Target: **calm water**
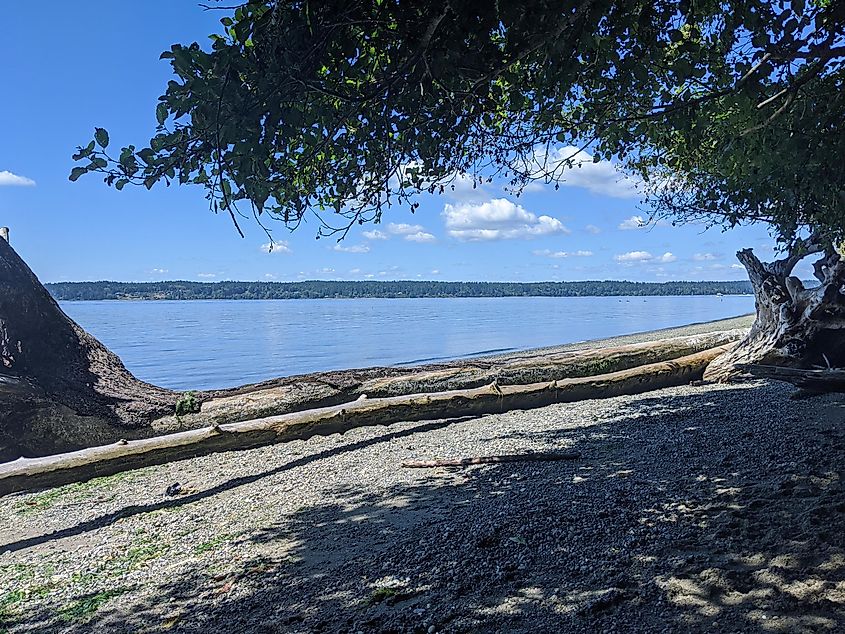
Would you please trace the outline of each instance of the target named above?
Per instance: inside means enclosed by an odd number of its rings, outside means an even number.
[[[129,369],[141,379],[173,389],[203,389],[220,388],[287,375],[327,370],[431,361],[485,353],[548,346],[700,322],[749,313],[754,310],[753,297],[694,297],[476,298],[430,299],[135,301],[62,302],[62,307],[69,315],[121,357]]]

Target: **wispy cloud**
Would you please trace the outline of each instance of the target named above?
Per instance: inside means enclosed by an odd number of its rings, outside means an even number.
[[[419,231],[411,234],[404,235],[404,240],[419,243],[432,243],[436,242],[436,238],[433,234],[423,231]]]
[[[677,257],[669,251],[660,256],[655,256],[647,251],[632,251],[614,256],[616,262],[629,264],[636,263],[670,263],[676,261]]]
[[[592,224],[589,224],[585,226],[585,230],[589,233],[590,233],[594,235],[600,234],[602,230],[597,226]]]
[[[617,255],[613,258],[618,262],[625,263],[649,261],[653,259],[653,255],[649,252],[645,251],[632,251]]]
[[[546,250],[537,250],[533,251],[534,255],[551,258],[558,259],[574,257],[589,257],[593,255],[593,251],[584,250],[580,250],[573,252]]]
[[[204,278],[208,279],[217,277],[218,276],[214,273],[197,273],[197,277],[200,278]]]
[[[346,246],[341,243],[337,243],[332,247],[334,251],[346,253],[361,254],[370,252],[370,248],[367,244],[352,245]]]
[[[697,253],[692,256],[692,260],[700,262],[707,261],[714,261],[722,258],[719,255],[707,252],[708,253]]]
[[[393,235],[406,235],[422,231],[424,228],[420,225],[414,225],[403,223],[388,223],[387,228],[388,232]]]
[[[36,182],[29,178],[15,174],[6,170],[0,171],[0,186],[35,186]]]
[[[437,241],[436,237],[431,233],[426,231],[423,225],[402,223],[389,223],[383,231],[377,229],[363,232],[364,238],[371,241],[379,241],[388,240],[393,236],[400,237],[407,241],[422,243],[432,243]]]
[[[623,230],[629,230],[638,229],[643,227],[647,224],[645,220],[642,216],[634,215],[629,218],[625,220],[618,225],[618,229]]]
[[[448,234],[461,241],[486,241],[508,239],[529,239],[552,234],[566,234],[571,232],[557,219],[546,215],[538,216],[526,210],[522,206],[503,198],[498,198],[482,203],[446,204],[442,213]]]
[[[547,150],[539,149],[534,153],[532,164],[526,166],[534,178],[558,183],[563,186],[571,186],[583,188],[594,193],[617,198],[632,198],[639,197],[638,189],[639,181],[621,173],[612,162],[601,160],[596,162],[591,154],[573,146],[564,146]]]
[[[289,254],[293,252],[286,241],[271,241],[261,245],[260,250],[265,252],[277,254]]]

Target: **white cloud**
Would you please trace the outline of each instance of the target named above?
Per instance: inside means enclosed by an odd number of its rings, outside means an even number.
[[[390,237],[385,233],[376,229],[375,229],[371,231],[364,231],[363,234],[364,238],[371,240],[386,240]]]
[[[436,242],[436,237],[432,234],[424,231],[420,231],[415,233],[406,235],[404,236],[404,240],[419,243],[431,243]]]
[[[645,219],[641,216],[637,215],[633,215],[618,225],[618,229],[623,230],[627,230],[638,229],[644,227],[646,223]]]
[[[709,253],[697,253],[692,256],[693,261],[713,261],[721,258],[719,256],[714,254],[707,252]]]
[[[150,273],[157,274],[163,274],[168,272],[168,269],[164,268],[153,268]]]
[[[593,252],[586,250],[579,250],[574,252],[558,251],[552,251],[547,249],[545,250],[541,250],[533,251],[534,255],[552,258],[586,257],[592,256]]]
[[[354,275],[355,274],[359,274],[361,271],[361,269],[359,268],[354,268],[349,270],[349,273]]]
[[[632,251],[622,254],[617,255],[613,258],[618,262],[623,263],[669,263],[674,262],[678,259],[673,253],[667,252],[660,256],[653,256],[649,251]]]
[[[202,278],[215,278],[217,275],[213,273],[199,273],[198,272],[197,277]]]
[[[440,274],[440,270],[438,269],[432,269],[431,272],[432,275],[438,275]]]
[[[546,235],[571,233],[558,219],[545,215],[538,216],[526,210],[521,206],[503,198],[498,198],[482,203],[446,204],[442,213],[448,233],[452,237],[462,241],[484,241],[506,239],[528,239]]]
[[[425,229],[420,225],[414,225],[402,223],[389,223],[387,227],[388,232],[393,235],[398,235],[402,236],[420,232]]]
[[[260,250],[265,252],[277,254],[289,254],[293,252],[288,245],[287,241],[271,241],[261,245]]]
[[[745,270],[745,268],[743,265],[739,264],[732,264],[730,267],[730,268],[735,269]]]
[[[363,236],[369,240],[388,240],[392,236],[400,236],[408,241],[420,243],[431,243],[436,242],[436,238],[432,233],[425,231],[423,225],[402,223],[390,223],[385,227],[386,231],[375,230],[363,232]]]
[[[646,251],[632,251],[622,254],[617,255],[613,258],[618,262],[626,263],[637,262],[644,262],[651,261],[654,256],[650,253]]]
[[[276,279],[277,277],[275,274],[271,273],[265,273],[264,276],[265,279],[272,280]]]
[[[317,270],[318,273],[325,274],[334,273],[336,269],[328,267],[325,267]]]
[[[639,181],[620,173],[613,163],[602,160],[595,163],[592,155],[573,146],[564,146],[547,151],[540,149],[534,154],[531,176],[560,182],[563,186],[572,186],[584,188],[594,193],[619,198],[630,198],[639,196],[637,189]]]
[[[595,225],[589,224],[585,226],[586,231],[594,235],[601,233],[601,229]]]
[[[17,175],[7,170],[0,171],[0,186],[35,186],[36,182],[29,178]]]
[[[345,246],[341,244],[335,244],[332,249],[339,252],[350,253],[354,253],[358,254],[367,253],[370,251],[370,247],[368,245],[364,244]]]

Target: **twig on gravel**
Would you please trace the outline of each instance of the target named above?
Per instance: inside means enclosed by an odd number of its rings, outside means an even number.
[[[407,468],[459,467],[480,464],[498,463],[505,462],[538,461],[573,460],[578,458],[582,455],[577,451],[567,451],[563,452],[545,453],[509,454],[494,456],[480,456],[457,459],[427,460],[415,460],[402,462],[400,466]]]

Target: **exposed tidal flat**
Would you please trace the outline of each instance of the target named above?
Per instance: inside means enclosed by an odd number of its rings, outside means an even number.
[[[496,353],[505,353],[612,337],[747,314],[754,310],[754,298],[749,296],[696,296],[620,297],[541,297],[245,300],[198,300],[129,302],[107,301],[61,302],[63,310],[122,358],[127,367],[142,380],[176,390],[217,389],[284,376],[363,367],[426,363]]]

